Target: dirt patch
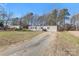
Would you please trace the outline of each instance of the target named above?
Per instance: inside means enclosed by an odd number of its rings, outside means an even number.
[[[77,37],[79,37],[79,31],[69,31],[69,33]]]

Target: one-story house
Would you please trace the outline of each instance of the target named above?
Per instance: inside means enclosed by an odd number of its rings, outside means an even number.
[[[50,32],[57,31],[57,26],[29,26],[28,29],[34,31],[46,31]]]

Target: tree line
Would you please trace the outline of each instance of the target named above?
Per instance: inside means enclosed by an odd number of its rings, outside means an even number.
[[[24,15],[21,17],[13,17],[13,13],[9,12],[6,11],[4,7],[0,6],[0,25],[1,29],[5,29],[3,28],[7,29],[8,28],[8,24],[11,23],[10,25],[19,25],[21,29],[22,28],[28,28],[28,26],[57,26],[58,31],[63,31],[67,30],[65,31],[72,30],[79,30],[79,14],[78,14],[71,16],[71,15],[68,9],[66,8],[58,10],[60,9],[54,9],[48,13],[47,14],[39,15],[32,13],[34,12],[27,13],[29,14]]]

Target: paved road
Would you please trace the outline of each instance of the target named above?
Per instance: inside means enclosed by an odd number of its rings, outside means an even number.
[[[12,56],[40,56],[44,55],[42,56],[47,55],[47,56],[50,55],[54,55],[54,51],[53,47],[54,49],[53,45],[54,47],[54,42],[56,38],[56,33],[54,32],[46,32],[44,33],[43,33],[35,37],[30,41],[28,42],[24,41],[23,43],[15,44],[17,45],[12,45],[1,52],[0,51],[0,55],[4,55],[9,56],[7,55]]]

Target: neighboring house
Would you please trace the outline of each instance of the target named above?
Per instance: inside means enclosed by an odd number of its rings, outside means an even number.
[[[29,26],[28,29],[34,31],[46,31],[50,32],[57,31],[57,26]]]
[[[9,20],[6,25],[6,21],[4,21],[4,26],[8,26],[6,27],[13,29],[11,28],[20,29],[20,26],[18,25],[14,25],[13,26],[12,21]]]
[[[20,29],[20,26],[18,25],[11,25],[7,27],[10,28]]]

